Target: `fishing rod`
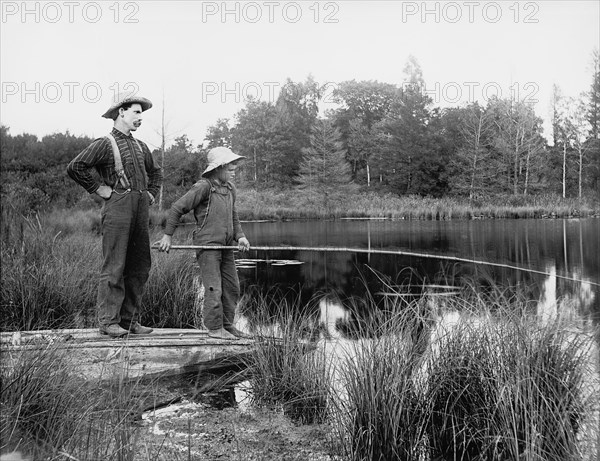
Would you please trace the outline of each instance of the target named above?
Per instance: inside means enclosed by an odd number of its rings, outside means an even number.
[[[320,252],[348,252],[366,254],[378,254],[404,256],[434,259],[465,263],[479,265],[484,265],[504,268],[532,273],[547,276],[554,276],[565,280],[589,284],[600,287],[600,283],[589,281],[585,281],[575,278],[512,265],[452,256],[438,255],[400,250],[370,249],[362,248],[334,247],[316,247],[294,246],[252,246],[249,250],[264,251],[297,251]],[[172,245],[169,250],[239,250],[239,246],[215,245]],[[160,249],[156,243],[151,247],[154,249]]]

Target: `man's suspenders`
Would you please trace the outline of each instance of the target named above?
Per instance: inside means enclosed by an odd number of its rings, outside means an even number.
[[[106,137],[111,143],[112,149],[118,180],[125,189],[130,190],[130,184],[128,179],[125,174],[120,153],[118,146],[114,137],[110,132]],[[142,148],[138,140],[134,138],[139,147],[141,152],[143,152]]]

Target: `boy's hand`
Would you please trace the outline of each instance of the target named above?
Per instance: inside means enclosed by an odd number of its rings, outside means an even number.
[[[244,237],[243,237],[238,240],[238,246],[239,250],[244,251],[248,251],[250,248],[250,242]]]
[[[168,235],[163,235],[162,239],[158,242],[158,247],[159,251],[164,251],[168,253],[171,247],[172,243],[172,236]]]

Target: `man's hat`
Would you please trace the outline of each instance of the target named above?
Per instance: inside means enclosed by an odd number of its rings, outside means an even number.
[[[138,96],[131,92],[122,92],[115,95],[112,103],[110,107],[102,116],[102,117],[110,119],[114,119],[117,112],[120,107],[126,104],[130,104],[137,103],[141,105],[142,111],[146,111],[152,107],[152,102],[146,98]]]
[[[209,172],[219,167],[236,161],[247,157],[241,156],[236,154],[226,147],[215,147],[209,151],[207,155],[208,165],[204,172],[203,171],[202,176],[204,176]]]

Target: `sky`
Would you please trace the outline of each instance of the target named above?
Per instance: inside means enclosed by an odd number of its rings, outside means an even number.
[[[249,96],[273,102],[286,81],[303,82],[310,74],[324,89],[323,110],[336,107],[331,96],[338,83],[349,80],[373,80],[401,85],[405,78],[403,70],[409,56],[414,56],[422,68],[426,92],[433,100],[432,107],[454,107],[477,101],[483,103],[493,95],[523,99],[535,105],[536,113],[545,120],[545,135],[551,130],[548,124],[553,84],[558,85],[565,96],[577,97],[589,89],[592,81],[592,53],[600,44],[600,2],[596,1],[267,1],[234,2],[211,1],[49,1],[28,2],[3,0],[0,37],[1,124],[9,127],[12,135],[31,133],[40,137],[60,131],[100,138],[110,131],[113,121],[102,118],[116,92],[134,92],[150,99],[155,106],[144,113],[144,123],[135,135],[155,148],[161,144],[162,114],[168,144],[185,133],[195,146],[203,142],[208,127],[223,117],[232,121]]]

